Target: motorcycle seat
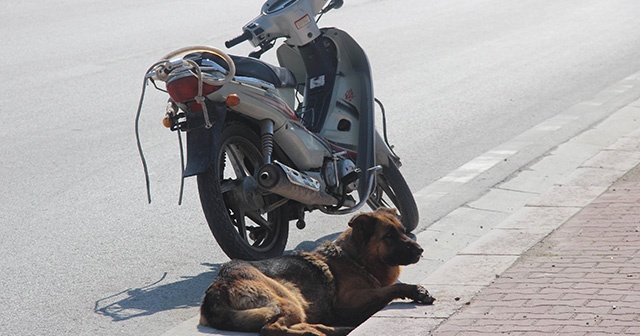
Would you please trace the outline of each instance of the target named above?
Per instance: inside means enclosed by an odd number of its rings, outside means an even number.
[[[296,87],[297,83],[295,76],[289,69],[277,66],[275,66],[255,58],[235,55],[229,55],[236,65],[236,76],[252,77],[272,84],[277,88],[292,88]],[[198,63],[203,59],[208,59],[215,62],[228,70],[228,66],[222,58],[214,54],[206,52],[199,52],[185,56],[192,59]]]
[[[256,78],[272,84],[277,88],[292,88],[296,86],[297,82],[295,76],[289,69],[277,66],[275,66],[255,58],[235,55],[230,55],[234,62],[236,67],[236,75]]]

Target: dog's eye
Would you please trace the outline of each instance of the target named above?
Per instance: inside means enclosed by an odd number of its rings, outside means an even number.
[[[395,237],[395,233],[394,231],[390,231],[386,233],[384,237],[386,239],[391,239]]]

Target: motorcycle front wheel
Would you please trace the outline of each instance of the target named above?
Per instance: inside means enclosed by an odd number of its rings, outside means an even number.
[[[383,166],[383,169],[376,174],[376,185],[371,195],[367,201],[367,203],[371,209],[375,210],[381,207],[396,208],[399,213],[401,222],[405,228],[406,232],[411,232],[416,228],[419,222],[419,214],[415,200],[409,187],[396,165],[390,161],[388,166]]]
[[[198,175],[198,188],[202,207],[211,232],[218,243],[227,256],[232,259],[255,260],[267,259],[281,255],[285,248],[288,237],[288,214],[286,204],[287,200],[273,194],[263,194],[259,189],[253,176],[263,163],[263,158],[260,148],[260,138],[252,128],[242,123],[231,123],[225,126],[217,145],[216,154],[208,171]]]

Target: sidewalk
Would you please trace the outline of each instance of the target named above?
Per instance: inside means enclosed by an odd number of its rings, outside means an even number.
[[[460,311],[434,330],[432,335],[492,335],[502,333],[513,335],[535,335],[564,334],[572,335],[595,334],[601,335],[616,334],[640,335],[640,182],[635,175],[632,181],[615,185],[526,254]]]

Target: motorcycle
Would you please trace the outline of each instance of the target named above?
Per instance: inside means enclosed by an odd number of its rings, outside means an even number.
[[[248,40],[256,49],[247,57],[230,55],[219,49],[207,46],[185,47],[168,54],[151,66],[146,73],[136,119],[137,142],[145,172],[148,199],[151,203],[147,166],[140,143],[138,124],[146,87],[150,81],[157,89],[168,92],[169,98],[163,124],[179,134],[186,133],[186,167],[183,160],[182,179],[196,175],[202,208],[211,231],[223,251],[231,258],[250,260],[269,258],[283,254],[288,237],[289,223],[295,220],[299,229],[305,228],[305,214],[315,210],[336,215],[353,213],[366,204],[371,208],[395,207],[407,232],[415,229],[419,220],[417,206],[408,185],[399,170],[401,164],[386,136],[386,117],[382,103],[374,97],[370,66],[366,54],[351,36],[337,28],[319,28],[318,21],[326,12],[342,7],[342,0],[267,0],[262,7],[261,14],[244,26],[242,35],[225,42],[227,49]],[[260,60],[261,55],[272,48],[280,37],[285,40],[277,49],[278,67]],[[380,107],[384,129],[383,138],[374,127],[376,104]],[[184,146],[179,135],[181,155]],[[157,86],[158,81],[164,83],[164,88]]]

